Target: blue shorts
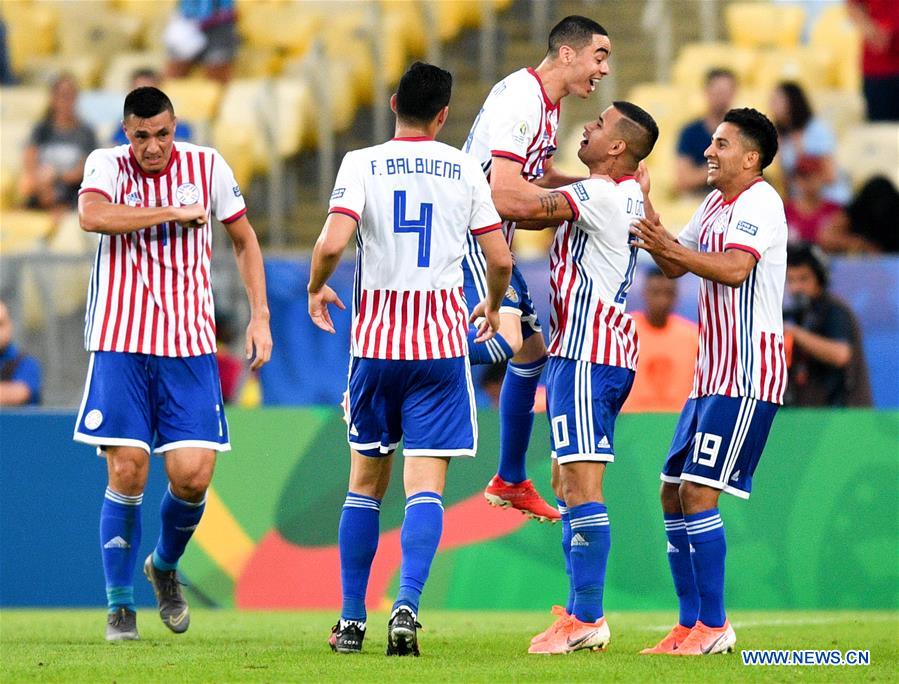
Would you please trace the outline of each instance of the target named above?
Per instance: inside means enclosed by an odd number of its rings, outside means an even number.
[[[214,353],[192,357],[164,357],[145,354],[97,351],[91,354],[84,394],[77,420],[74,436],[75,441],[96,445],[99,451],[106,446],[132,446],[159,453],[183,447],[196,447],[222,451],[230,449],[217,363]]]
[[[522,340],[528,339],[532,334],[542,331],[526,282],[517,265],[513,265],[510,283],[500,308],[500,313],[510,313],[520,316],[521,320]],[[486,297],[487,289],[486,271],[477,264],[473,269],[470,264],[474,261],[474,256],[468,256],[463,260],[464,286],[464,293],[469,312]]]
[[[613,438],[615,421],[632,387],[635,373],[625,368],[551,356],[546,364],[547,408],[551,431],[552,456],[561,464],[584,461],[614,462]]]
[[[352,449],[366,456],[380,456],[392,453],[402,438],[405,456],[475,457],[477,441],[477,422],[474,394],[467,357],[430,360],[387,360],[353,357],[350,363],[347,412],[348,442]]]
[[[746,500],[750,495],[753,477],[779,405],[746,397],[733,397],[713,395],[688,400],[683,408],[661,476],[664,482],[677,483],[683,480],[710,486]]]

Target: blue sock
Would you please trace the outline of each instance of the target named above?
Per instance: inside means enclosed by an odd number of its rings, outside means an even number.
[[[160,534],[153,555],[153,565],[158,569],[167,571],[176,569],[178,561],[183,554],[187,544],[200,521],[205,507],[206,497],[201,501],[196,503],[185,501],[174,496],[169,486],[162,499],[160,508],[161,512],[161,521]]]
[[[507,341],[503,338],[501,334],[496,333],[492,339],[479,343],[475,343],[474,340],[477,336],[477,329],[470,328],[468,334],[468,346],[469,360],[471,365],[490,365],[500,363],[511,358],[514,354]]]
[[[570,614],[573,612],[575,594],[572,579],[570,553],[571,531],[569,511],[563,500],[556,498],[557,506],[561,517],[562,529],[562,547],[565,560],[565,570],[569,580],[569,592],[565,610]]]
[[[340,555],[342,596],[341,619],[364,622],[367,618],[365,601],[371,566],[377,549],[379,537],[379,524],[380,500],[375,498],[348,492],[342,511],[338,532],[338,543]]]
[[[135,610],[133,583],[133,577],[141,539],[141,506],[143,495],[129,496],[118,493],[107,487],[101,509],[99,530],[100,534],[101,554],[105,578],[108,607],[111,612],[121,606]]]
[[[669,564],[679,602],[679,624],[689,628],[693,627],[698,616],[700,600],[694,576],[689,540],[683,514],[669,514],[665,513],[664,519],[668,545],[667,552]]]
[[[399,593],[393,607],[395,609],[402,605],[410,607],[414,613],[418,613],[420,597],[442,534],[443,520],[443,512],[442,497],[434,492],[419,492],[407,498],[406,502],[405,515],[401,533],[402,561]]]
[[[534,421],[534,400],[541,373],[546,361],[545,357],[537,361],[525,364],[509,363],[506,372],[500,395],[499,411],[500,415],[500,451],[498,471],[500,478],[509,483],[518,483],[527,479],[525,464],[528,446]]]
[[[569,508],[569,512],[572,536],[570,547],[570,559],[575,595],[572,613],[581,622],[594,622],[603,617],[603,597],[605,574],[611,539],[606,505],[598,502],[588,502]]]
[[[724,608],[724,589],[726,546],[724,527],[717,508],[684,517],[689,541],[694,550],[692,556],[693,570],[700,599],[699,614],[698,619],[710,627],[722,627],[726,619]]]

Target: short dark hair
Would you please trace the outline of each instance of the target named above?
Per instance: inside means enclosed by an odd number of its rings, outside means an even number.
[[[651,152],[659,136],[659,131],[657,123],[649,113],[635,104],[625,101],[614,101],[613,105],[625,118],[620,122],[625,124],[623,133],[630,151],[638,162],[646,158]]]
[[[433,120],[442,109],[447,106],[450,100],[452,88],[452,74],[436,66],[416,60],[401,77],[396,94],[397,115],[401,119],[421,123],[427,123]]]
[[[820,286],[824,289],[828,288],[829,280],[829,266],[827,258],[819,247],[802,242],[797,243],[788,244],[787,253],[787,267],[794,267],[808,266],[813,271]]]
[[[804,129],[812,118],[813,114],[810,103],[802,87],[796,82],[789,81],[780,83],[777,87],[784,95],[787,101],[788,121],[780,127],[783,132],[790,132]]]
[[[728,78],[736,83],[737,79],[735,73],[727,68],[717,67],[711,69],[706,73],[705,80],[706,87],[712,81],[717,78]]]
[[[151,118],[165,111],[169,111],[174,117],[174,108],[168,96],[156,87],[141,87],[133,90],[126,96],[123,109],[123,118],[133,115],[142,119]]]
[[[765,169],[773,160],[778,150],[778,135],[773,123],[762,113],[752,108],[736,108],[728,111],[723,120],[738,127],[744,140],[749,142],[760,154],[760,171]]]
[[[609,36],[607,32],[597,21],[579,15],[571,15],[564,18],[555,25],[550,32],[548,39],[548,53],[555,53],[562,45],[567,45],[575,50],[579,50],[591,42],[593,35]]]

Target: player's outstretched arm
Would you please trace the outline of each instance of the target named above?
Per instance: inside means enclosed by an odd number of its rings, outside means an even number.
[[[561,172],[555,168],[552,157],[548,157],[544,162],[544,173],[540,178],[534,181],[534,184],[544,188],[552,189],[571,184],[578,181],[584,180],[585,176],[570,176]]]
[[[509,284],[512,271],[512,257],[505,239],[500,230],[494,230],[477,236],[478,243],[484,255],[487,265],[487,297],[476,306],[471,315],[470,321],[473,325],[478,318],[485,318],[484,323],[480,326],[475,342],[479,343],[491,339],[499,329],[500,322],[499,309]]]
[[[106,196],[98,192],[84,192],[79,196],[78,209],[80,224],[83,231],[111,235],[129,233],[172,221],[179,223],[186,228],[193,228],[205,224],[207,220],[205,208],[199,204],[176,207],[135,207],[111,202]]]
[[[521,176],[522,164],[516,161],[501,157],[493,157],[490,173],[490,184],[492,198],[498,212],[502,218],[510,220],[527,220],[531,219],[544,220],[556,219],[560,221],[571,218],[572,210],[563,196],[558,193],[549,193],[535,184],[527,181]]]
[[[752,254],[739,250],[731,249],[724,252],[710,253],[702,253],[688,248],[676,241],[658,220],[652,221],[645,217],[632,222],[630,233],[635,236],[634,244],[650,253],[662,271],[669,277],[678,277],[687,272],[735,288],[741,286],[756,265],[756,259]]]
[[[263,258],[256,234],[245,215],[232,222],[225,225],[233,244],[238,269],[248,295],[251,315],[246,333],[245,352],[247,360],[252,359],[251,369],[256,370],[270,360],[273,345],[269,322],[270,316],[267,300]]]
[[[346,308],[335,292],[326,284],[336,268],[342,254],[357,227],[355,219],[344,214],[335,212],[329,215],[313,250],[310,277],[307,287],[308,299],[308,312],[315,325],[328,332],[334,333],[335,329],[327,305],[332,303],[342,310]]]

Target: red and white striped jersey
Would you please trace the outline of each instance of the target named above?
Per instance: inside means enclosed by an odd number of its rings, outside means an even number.
[[[531,68],[523,68],[511,74],[495,85],[485,101],[471,128],[463,150],[475,157],[488,177],[492,166],[493,157],[507,158],[523,164],[522,175],[528,182],[543,176],[545,160],[552,155],[557,147],[557,134],[560,112],[560,103],[553,104],[547,95],[538,74]],[[514,231],[514,222],[506,221],[503,227],[508,243],[511,247]],[[469,250],[474,254],[480,254],[476,242],[469,240]]]
[[[643,216],[643,196],[641,188],[632,175],[614,181],[591,178],[560,188],[574,209],[575,218],[560,225],[556,232],[550,255],[551,289],[551,332],[548,350],[549,355],[636,370],[639,350],[635,323],[625,311],[627,292],[632,285],[638,250],[630,245],[630,224],[635,218]]]
[[[386,143],[348,153],[342,162],[331,198],[329,213],[343,213],[358,222],[351,341],[352,356],[381,359],[414,360],[451,358],[467,355],[468,314],[462,290],[463,280],[461,265],[467,235],[479,235],[500,228],[500,220],[491,198],[490,189],[478,163],[461,151],[428,138],[397,138]]]
[[[172,221],[125,234],[100,236],[89,286],[85,322],[85,343],[87,351],[115,351],[173,357],[187,357],[216,352],[213,298],[210,282],[210,265],[212,250],[212,229],[209,221],[200,228],[185,229]],[[166,169],[156,174],[148,174],[142,170],[128,145],[96,150],[87,157],[80,193],[97,192],[114,203],[138,207],[176,206],[202,203],[210,215],[227,224],[246,214],[245,203],[231,169],[216,150],[178,141]]]
[[[760,178],[730,201],[725,201],[721,192],[715,189],[706,198],[677,239],[687,247],[704,252],[723,252],[729,249],[738,249],[752,254],[758,263],[739,289],[702,279],[699,294],[699,344],[692,398],[713,395],[744,397],[781,404],[787,380],[783,335],[782,305],[786,268],[787,227],[782,200],[771,185]]]

